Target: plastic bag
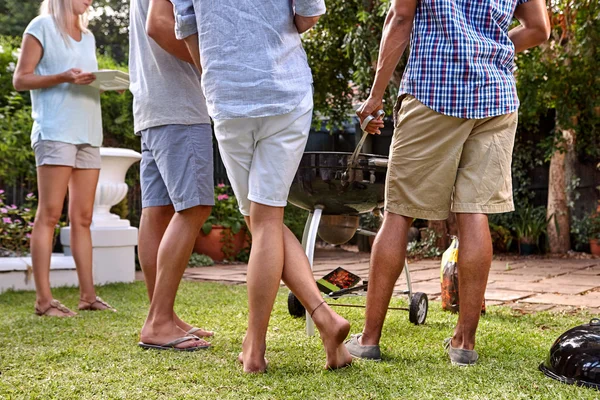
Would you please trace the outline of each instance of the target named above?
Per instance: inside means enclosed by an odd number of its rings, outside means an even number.
[[[458,269],[457,265],[458,261],[459,240],[456,236],[452,236],[452,241],[448,249],[443,254],[441,264],[441,291],[442,309],[448,311],[455,312],[459,312],[459,292]],[[483,299],[481,314],[485,314],[486,310],[485,299]]]

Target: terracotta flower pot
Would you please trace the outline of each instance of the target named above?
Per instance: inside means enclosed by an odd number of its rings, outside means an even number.
[[[222,251],[224,243],[223,244],[224,235],[230,235],[230,229],[219,226],[214,226],[207,236],[201,230],[195,242],[194,252],[207,255],[215,261],[224,261],[227,255]],[[237,255],[242,249],[248,245],[246,238],[246,233],[245,229],[241,229],[237,234],[233,235],[232,242],[233,248],[231,254],[233,256]]]
[[[590,248],[591,254],[595,255],[600,256],[600,245],[599,241],[595,239],[591,239],[589,242],[590,244]]]

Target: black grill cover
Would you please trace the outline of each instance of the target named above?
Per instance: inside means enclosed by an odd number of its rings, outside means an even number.
[[[571,329],[564,333],[555,341],[550,350],[549,356],[545,362],[539,365],[539,369],[547,376],[565,383],[600,389],[600,319],[594,318],[587,324],[581,325]]]

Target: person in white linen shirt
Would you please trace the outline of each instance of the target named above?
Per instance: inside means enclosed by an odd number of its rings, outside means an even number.
[[[102,143],[102,126],[99,90],[88,85],[96,79],[92,72],[97,70],[95,37],[87,29],[87,12],[93,0],[43,0],[41,14],[30,22],[23,35],[22,50],[13,79],[14,88],[19,91],[31,90],[33,124],[31,140],[36,159],[39,200],[31,240],[31,251],[36,292],[35,314],[47,316],[69,317],[76,314],[52,297],[49,280],[50,262],[55,228],[60,218],[67,189],[69,193],[69,215],[71,230],[71,246],[77,269],[80,291],[79,310],[115,310],[96,295],[93,282],[92,263],[92,248],[90,227],[95,194],[101,163],[99,148]]]
[[[283,223],[284,210],[291,185],[304,150],[311,124],[313,107],[312,76],[299,34],[310,29],[325,12],[324,0],[227,0],[215,1],[193,0],[171,0],[176,10],[176,34],[179,39],[185,39],[191,54],[202,73],[202,85],[209,113],[213,119],[220,152],[241,211],[252,234],[252,246],[247,274],[249,311],[247,332],[238,358],[245,372],[265,372],[266,334],[271,313],[281,279],[287,285],[310,313],[320,333],[326,353],[326,368],[340,368],[350,364],[352,359],[343,343],[349,331],[349,323],[331,309],[323,299],[316,285],[308,260],[295,236]]]

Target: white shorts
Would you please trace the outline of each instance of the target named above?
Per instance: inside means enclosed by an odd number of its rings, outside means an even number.
[[[250,202],[276,207],[284,207],[287,203],[288,194],[306,145],[312,120],[313,100],[312,89],[309,89],[302,101],[292,112],[282,115],[254,118],[244,118],[214,121],[215,135],[218,141],[221,157],[226,168],[228,177],[238,202],[241,213],[246,216],[250,216]]]

